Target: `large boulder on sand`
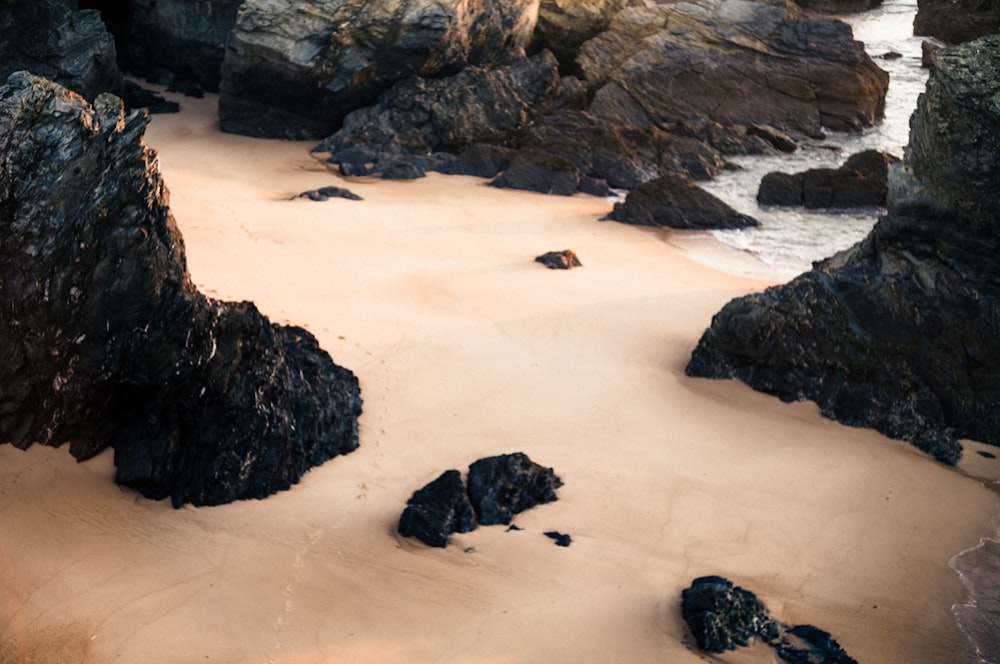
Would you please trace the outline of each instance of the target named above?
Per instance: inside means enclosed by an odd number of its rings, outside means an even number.
[[[908,440],[944,463],[956,463],[961,453],[959,437],[1000,445],[1000,352],[996,343],[1000,326],[1000,200],[1000,106],[1000,34],[937,52],[929,81],[911,121],[910,141],[903,164],[891,170],[887,214],[857,246],[822,262],[790,283],[731,301],[715,317],[696,348],[686,369],[690,376],[740,379],[754,388],[788,400],[813,399],[825,415],[850,425],[872,427],[891,437]]]
[[[287,138],[322,138],[337,130],[348,112],[372,104],[380,93],[409,76],[437,77],[456,73],[466,66],[499,63],[521,54],[531,35],[537,14],[537,0],[320,0],[304,3],[287,0],[245,0],[239,11],[224,60],[219,112],[223,130],[248,135]]]
[[[727,204],[682,176],[674,174],[666,174],[645,183],[630,192],[624,202],[616,203],[606,219],[637,225],[692,230],[726,229],[752,227],[760,224],[755,219],[738,212]]]
[[[674,3],[626,9],[619,13],[608,30],[583,45],[577,61],[585,81],[595,93],[590,112],[619,124],[642,126],[653,124],[678,133],[702,136],[708,124],[736,125],[763,124],[785,131],[814,136],[821,136],[821,127],[853,132],[872,125],[882,115],[889,75],[877,67],[854,38],[850,26],[838,20],[803,17],[795,6],[781,1],[724,0],[718,3]]]
[[[935,37],[948,43],[957,44],[1000,32],[1000,3],[995,0],[917,0],[917,13],[914,19],[913,28],[914,35]]]
[[[157,170],[157,157],[143,142],[144,114],[125,115],[117,97],[99,94],[93,105],[57,84],[23,72],[12,75],[0,89],[0,306],[4,320],[0,335],[0,440],[24,449],[35,442],[55,446],[68,442],[72,455],[84,460],[110,446],[115,449],[116,480],[154,499],[170,497],[174,504],[218,504],[238,499],[261,498],[290,486],[309,468],[357,447],[357,418],[362,410],[358,382],[351,372],[336,365],[305,329],[273,325],[249,302],[233,303],[210,300],[197,292],[186,270],[183,242],[167,204],[167,192]]]

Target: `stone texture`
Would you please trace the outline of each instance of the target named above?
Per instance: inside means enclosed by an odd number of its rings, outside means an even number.
[[[535,150],[520,150],[515,152],[501,173],[489,183],[493,186],[500,188],[508,188],[550,194],[569,196],[577,192],[581,179],[581,173],[574,163],[559,156]]]
[[[566,270],[583,266],[575,252],[569,249],[560,251],[550,251],[536,257],[535,261],[540,263],[550,269],[559,269]]]
[[[236,133],[283,138],[322,138],[337,130],[349,112],[375,103],[377,96],[397,82],[413,75],[432,78],[455,74],[466,66],[500,63],[522,54],[534,28],[538,0],[320,0],[304,3],[282,0],[246,0],[241,7],[225,54],[219,111],[223,130]]]
[[[814,400],[825,415],[850,425],[872,427],[891,437],[908,440],[944,463],[955,463],[961,454],[960,437],[1000,445],[1000,356],[995,347],[1000,325],[1000,233],[997,225],[1000,218],[1000,106],[1000,35],[939,51],[928,82],[911,122],[910,143],[902,165],[891,170],[887,214],[865,240],[786,284],[731,301],[715,317],[696,348],[686,370],[691,377],[736,378],[785,400]]]
[[[913,25],[914,35],[935,37],[948,43],[957,44],[1000,32],[1000,3],[996,0],[917,0],[917,12]]]
[[[469,497],[481,525],[509,524],[514,515],[532,507],[557,500],[556,489],[562,486],[562,482],[554,473],[553,469],[544,467],[534,462],[524,453],[518,452],[480,459],[470,465],[467,480]]]
[[[452,533],[465,533],[475,529],[477,525],[475,514],[465,489],[459,470],[448,470],[419,490],[410,498],[398,524],[398,532],[404,537],[415,537],[429,546],[445,548]]]
[[[695,230],[740,228],[759,225],[756,220],[735,210],[722,201],[682,176],[667,174],[645,183],[630,192],[623,203],[615,203],[613,211],[605,218],[635,225]]]
[[[175,506],[217,504],[239,499],[263,497],[294,484],[308,468],[356,448],[361,403],[357,379],[347,370],[335,365],[306,330],[271,324],[250,302],[230,303],[207,299],[196,291],[187,272],[182,239],[167,205],[167,193],[156,167],[156,155],[142,140],[146,120],[141,114],[124,115],[119,99],[101,94],[93,104],[49,81],[23,73],[12,75],[0,89],[0,301],[5,320],[0,337],[0,440],[23,448],[35,443],[58,446],[68,442],[72,455],[85,460],[109,446],[115,447],[116,480],[153,499],[170,498]]]
[[[615,14],[625,6],[640,4],[634,0],[540,0],[537,21],[532,40],[531,48],[535,50],[548,49],[552,51],[560,62],[564,70],[571,70],[580,45],[589,39],[606,30]]]
[[[899,161],[897,157],[875,150],[868,150],[851,156],[838,168],[821,168],[793,174],[775,172],[769,173],[762,178],[757,195],[758,202],[763,205],[800,206],[813,209],[847,209],[851,208],[885,206],[888,192],[888,170],[890,165]]]

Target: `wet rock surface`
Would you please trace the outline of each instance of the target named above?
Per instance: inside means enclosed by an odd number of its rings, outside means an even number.
[[[851,249],[825,261],[789,283],[731,301],[716,316],[698,344],[686,369],[689,376],[740,379],[754,388],[789,400],[815,400],[824,415],[850,425],[875,428],[887,436],[910,441],[944,463],[955,464],[962,453],[959,437],[1000,445],[1000,360],[995,341],[1000,330],[998,275],[1000,271],[1000,192],[994,184],[1000,180],[1000,112],[992,101],[1000,92],[1000,35],[936,52],[932,73],[911,122],[910,142],[903,164],[891,170],[888,212],[866,239]]]
[[[311,467],[356,448],[361,399],[357,380],[350,371],[336,366],[305,329],[271,324],[250,302],[230,303],[207,299],[196,291],[187,273],[182,239],[167,205],[167,193],[156,167],[156,156],[142,140],[146,119],[138,113],[125,115],[118,98],[100,94],[92,105],[59,85],[24,73],[12,75],[0,89],[0,300],[6,323],[0,335],[0,440],[24,448],[34,443],[58,446],[68,442],[72,455],[84,460],[111,446],[115,449],[116,480],[153,499],[170,498],[174,506],[217,504],[239,499],[262,498],[292,485]]]
[[[821,168],[793,174],[776,172],[767,174],[762,178],[756,199],[762,205],[799,206],[815,209],[826,209],[885,206],[888,192],[888,170],[890,165],[899,161],[897,157],[875,150],[869,150],[850,156],[845,163],[838,168]]]
[[[968,0],[917,0],[917,13],[913,23],[914,35],[935,37],[951,44],[957,44],[1000,32],[1000,4],[994,1]]]
[[[624,202],[615,203],[613,211],[604,218],[636,225],[693,230],[701,230],[752,227],[759,224],[756,220],[735,210],[719,199],[682,176],[667,174],[645,183],[630,192]]]

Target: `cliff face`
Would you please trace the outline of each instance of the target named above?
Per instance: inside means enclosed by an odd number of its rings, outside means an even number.
[[[195,290],[186,271],[183,243],[167,204],[167,193],[156,167],[156,154],[143,143],[144,115],[124,115],[119,99],[100,94],[93,105],[57,84],[22,72],[12,75],[0,89],[0,313],[0,440],[24,448],[36,442],[56,446],[69,442],[71,454],[83,460],[113,445],[118,479],[152,498],[171,497],[173,503],[216,504],[244,498],[259,498],[289,487],[310,467],[355,448],[361,403],[356,377],[334,364],[305,329],[273,325],[250,304],[210,301]]]
[[[815,400],[825,415],[850,425],[872,427],[891,437],[909,440],[945,463],[955,463],[961,454],[958,437],[1000,445],[1000,255],[1000,109],[1000,36],[992,36],[939,52],[929,81],[911,121],[910,143],[903,164],[891,173],[887,214],[861,244],[823,262],[790,283],[729,302],[715,317],[695,350],[686,371],[691,376],[740,379],[756,389],[790,400]]]

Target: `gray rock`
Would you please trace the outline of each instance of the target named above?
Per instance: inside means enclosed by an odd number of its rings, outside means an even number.
[[[156,168],[156,157],[143,140],[145,117],[138,112],[125,116],[119,98],[100,94],[92,105],[59,85],[25,73],[16,73],[0,89],[0,303],[5,322],[0,331],[0,440],[24,448],[34,443],[58,446],[69,441],[70,452],[79,459],[89,458],[110,445],[115,449],[116,480],[153,499],[170,498],[173,504],[218,504],[238,499],[261,498],[293,485],[308,468],[357,448],[357,418],[362,408],[358,382],[352,373],[334,364],[305,329],[271,324],[250,302],[233,303],[210,300],[198,293],[187,274],[183,242],[166,202],[168,193]]]
[[[535,150],[519,150],[514,153],[509,162],[500,174],[490,182],[491,186],[497,187],[539,192],[540,193],[569,196],[577,192],[581,179],[580,171],[573,163],[566,159],[552,154]]]
[[[951,44],[957,44],[1000,32],[1000,2],[994,0],[917,0],[917,13],[914,19],[913,28],[913,35],[934,37]]]
[[[800,206],[815,209],[842,209],[885,206],[888,190],[888,172],[890,165],[899,161],[897,157],[875,150],[867,150],[851,156],[840,168],[820,168],[794,174],[775,172],[769,173],[762,178],[757,195],[758,202],[763,205]]]
[[[667,174],[650,181],[629,192],[624,202],[615,204],[607,219],[638,225],[693,230],[740,228],[756,226],[758,222],[749,216],[739,213],[722,201],[682,176]]]

